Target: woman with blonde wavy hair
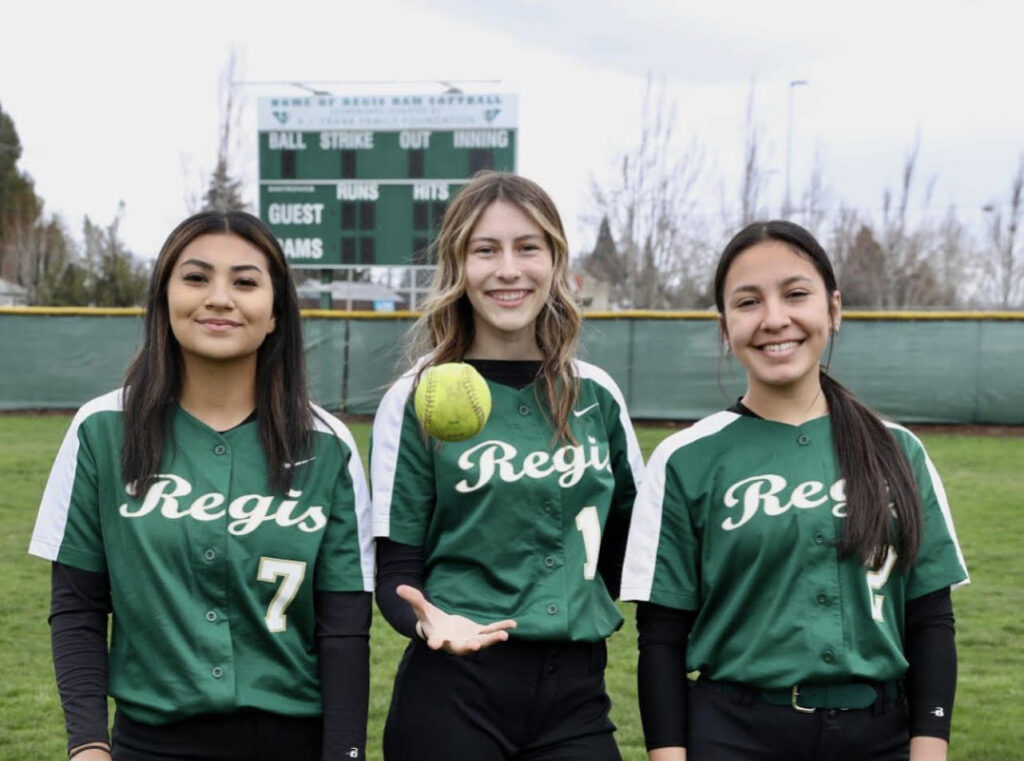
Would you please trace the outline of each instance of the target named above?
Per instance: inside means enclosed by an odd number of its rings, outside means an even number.
[[[550,197],[532,181],[507,173],[485,172],[476,175],[449,205],[436,242],[437,268],[430,299],[412,333],[412,367],[387,391],[374,420],[371,466],[375,533],[378,538],[377,602],[388,621],[411,640],[399,667],[384,735],[384,756],[389,761],[443,759],[619,759],[604,685],[605,639],[623,623],[613,600],[617,596],[629,514],[643,464],[621,392],[606,372],[575,357],[581,318],[567,287],[568,250],[560,217]],[[482,374],[492,395],[492,412],[482,432],[464,441],[439,443],[420,429],[411,400],[424,369],[447,362],[467,362]]]

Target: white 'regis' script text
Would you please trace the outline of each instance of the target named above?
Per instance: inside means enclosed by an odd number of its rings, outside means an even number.
[[[566,445],[552,452],[544,451],[530,452],[520,457],[517,448],[501,440],[489,440],[464,451],[458,459],[459,468],[469,473],[477,470],[477,479],[472,482],[468,479],[461,480],[455,485],[456,492],[467,493],[474,491],[489,483],[496,473],[501,481],[512,483],[523,478],[541,479],[553,473],[561,473],[557,481],[562,488],[569,488],[579,483],[588,468],[610,471],[610,459],[606,445],[602,446],[594,437],[588,437],[588,445]]]
[[[290,490],[286,496],[290,498],[275,502],[278,498],[266,495],[248,494],[235,498],[225,508],[226,496],[216,492],[195,496],[191,501],[179,499],[191,495],[193,487],[188,480],[173,474],[159,474],[137,507],[124,503],[119,508],[120,515],[126,518],[140,518],[156,511],[165,518],[174,520],[187,517],[199,521],[215,521],[227,515],[231,520],[227,531],[236,536],[252,533],[265,522],[272,522],[282,527],[297,527],[300,531],[311,533],[321,530],[326,526],[327,520],[322,506],[309,506],[296,514],[302,491]],[[126,487],[126,493],[133,493]]]
[[[798,484],[787,493],[788,481],[780,475],[764,474],[742,480],[732,485],[726,492],[723,499],[726,508],[733,508],[742,503],[742,515],[727,517],[721,524],[724,530],[735,530],[750,521],[760,508],[766,516],[782,515],[792,508],[807,509],[819,507],[831,499],[833,503],[831,510],[836,517],[846,517],[845,480],[840,479],[826,489],[825,483],[817,481],[808,481]]]

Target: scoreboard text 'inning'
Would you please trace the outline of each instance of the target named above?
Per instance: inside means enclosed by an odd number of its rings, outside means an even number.
[[[316,267],[429,264],[429,248],[448,203],[473,173],[486,168],[515,171],[517,106],[515,94],[458,94],[268,97],[258,99],[260,216],[274,230],[292,266]]]

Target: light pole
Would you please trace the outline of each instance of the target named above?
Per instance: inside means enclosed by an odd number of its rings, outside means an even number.
[[[785,195],[783,213],[783,217],[788,220],[792,212],[791,189],[792,132],[793,115],[794,107],[794,91],[796,87],[803,86],[808,84],[807,80],[800,79],[790,81],[788,87],[788,107],[787,130],[786,169]]]

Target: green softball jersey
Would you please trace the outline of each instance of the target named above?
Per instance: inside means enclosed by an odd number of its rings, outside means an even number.
[[[156,725],[200,714],[249,707],[294,716],[319,716],[321,703],[314,638],[314,591],[371,591],[373,580],[372,535],[368,489],[354,442],[346,426],[316,407],[314,442],[307,458],[291,464],[296,472],[288,494],[274,494],[268,487],[266,461],[254,421],[220,434],[176,406],[159,475],[146,493],[134,498],[123,483],[120,462],[124,426],[121,389],[89,402],[76,414],[58,454],[45,489],[29,552],[49,560],[109,575],[113,613],[109,661],[109,692],[129,718]]]
[[[832,683],[855,679],[890,680],[908,668],[901,645],[906,601],[969,580],[942,483],[918,438],[901,426],[886,424],[908,457],[920,495],[923,520],[919,557],[907,574],[895,569],[893,550],[880,570],[868,571],[856,557],[840,559],[836,548],[845,515],[844,485],[835,459],[831,420],[826,416],[795,426],[726,411],[714,414],[664,440],[651,456],[645,480],[634,507],[623,576],[622,598],[697,612],[687,649],[687,668],[715,680],[739,681],[763,688],[787,688],[803,682]]]
[[[573,367],[580,381],[580,395],[569,421],[576,443],[554,442],[552,427],[532,384],[520,390],[488,380],[493,409],[483,431],[466,441],[442,443],[424,436],[416,418],[411,397],[414,377],[411,371],[396,382],[383,398],[374,422],[371,455],[374,534],[404,544],[423,547],[427,593],[441,609],[483,622],[511,618],[518,622],[513,637],[537,640],[598,641],[610,635],[623,622],[597,570],[602,531],[612,510],[627,520],[642,470],[642,458],[621,392],[604,370],[578,360]]]

